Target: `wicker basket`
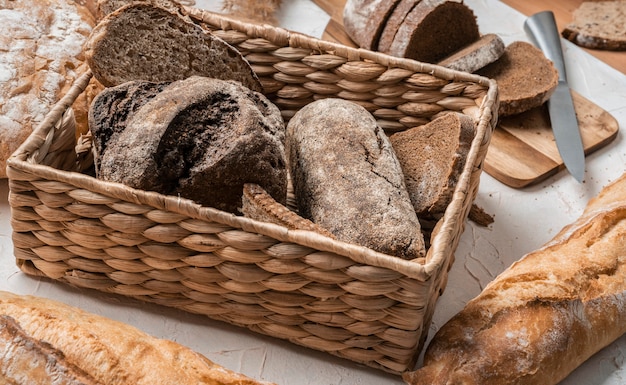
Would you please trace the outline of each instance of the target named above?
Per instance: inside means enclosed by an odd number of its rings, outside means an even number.
[[[425,122],[443,112],[457,111],[472,115],[477,123],[477,133],[450,206],[431,232],[427,257],[411,262],[302,230],[295,231],[201,206],[181,198],[143,191],[95,179],[82,165],[71,125],[71,104],[86,88],[92,74],[84,74],[8,161],[8,169],[14,245],[17,264],[27,274],[42,276],[84,288],[91,288],[197,313],[394,373],[412,369],[423,346],[437,299],[443,290],[456,247],[478,187],[482,164],[497,116],[497,93],[495,83],[485,78],[365,50],[355,49],[277,28],[250,24],[205,11],[189,8],[192,17],[240,50],[246,57],[262,80],[265,94],[280,108],[286,121],[305,104],[322,97],[337,97],[352,100],[368,108],[386,131],[397,131]]]

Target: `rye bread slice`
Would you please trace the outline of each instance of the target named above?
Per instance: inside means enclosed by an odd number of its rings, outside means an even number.
[[[381,34],[377,50],[385,53],[389,51],[395,36],[400,26],[404,21],[407,16],[421,0],[401,0],[390,15],[385,24]]]
[[[501,38],[496,34],[485,34],[477,41],[465,47],[444,59],[436,64],[452,69],[472,73],[499,59],[505,51],[505,45]]]
[[[359,47],[370,50],[377,50],[379,39],[389,16],[396,6],[402,0],[347,0],[343,10],[343,23],[345,31],[348,35]]]
[[[408,58],[424,62],[435,63],[464,47],[478,40],[480,36],[476,18],[472,10],[465,3],[441,0],[421,0],[409,13],[397,30],[387,53],[394,56]]]
[[[496,80],[497,84],[500,103],[498,112],[498,116],[507,116],[521,113],[541,105],[549,99],[558,84],[558,72],[551,61],[545,57],[542,51],[531,44],[523,41],[515,41],[507,46],[504,53],[499,59],[476,72],[478,74]]]
[[[463,169],[472,141],[475,135],[475,123],[469,116],[452,112],[439,117],[424,125],[416,127],[391,135],[390,140],[403,170],[406,187],[418,218],[426,220],[437,220],[441,218],[452,199],[453,193]]]
[[[620,51],[626,50],[626,1],[584,1],[580,5],[573,13],[573,21],[565,27],[562,32],[563,37],[582,47],[594,49]]]
[[[84,48],[86,60],[96,79],[106,86],[113,86],[134,80],[144,80],[156,82],[181,80],[195,75],[228,80],[236,80],[252,90],[261,91],[261,85],[258,78],[241,53],[229,44],[181,16],[160,7],[144,3],[138,3],[124,6],[103,18],[93,30]]]
[[[101,158],[100,179],[122,183],[134,188],[184,197],[206,206],[238,214],[241,208],[244,183],[255,183],[261,186],[278,202],[286,204],[287,186],[287,174],[286,155],[284,150],[285,128],[279,109],[262,94],[251,90],[236,82],[204,77],[193,76],[184,80],[173,82],[142,106],[129,118],[125,128],[113,142],[109,143]]]

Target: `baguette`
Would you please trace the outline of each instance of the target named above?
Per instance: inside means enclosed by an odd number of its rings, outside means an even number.
[[[214,363],[200,354],[175,342],[153,337],[127,324],[86,312],[54,300],[31,296],[21,296],[7,292],[0,292],[0,338],[3,343],[0,352],[0,380],[9,384],[50,385],[54,384],[77,385],[224,385],[261,385],[262,383]]]
[[[499,275],[436,333],[426,350],[423,368],[404,374],[405,381],[410,385],[476,384],[485,385],[498,384],[543,385],[557,384],[592,355],[626,333],[626,265],[624,240],[626,236],[626,173],[590,201],[581,216],[573,223],[565,227],[550,241],[541,248],[528,254]]]

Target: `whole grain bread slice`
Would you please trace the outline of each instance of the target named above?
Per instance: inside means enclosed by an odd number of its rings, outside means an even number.
[[[402,168],[407,190],[419,220],[436,220],[442,217],[452,198],[458,179],[462,173],[472,140],[475,135],[475,125],[473,119],[466,115],[452,112],[443,115],[426,124],[390,135],[390,140]]]
[[[480,36],[476,18],[472,10],[462,2],[439,0],[421,0],[412,9],[398,28],[388,51],[381,51],[397,57],[404,57],[430,63],[435,63],[464,47],[478,40]]]
[[[523,41],[515,41],[507,46],[503,55],[496,61],[477,71],[477,74],[496,80],[498,87],[500,103],[498,115],[505,116],[517,114],[539,106],[546,102],[555,90],[558,83],[558,72],[551,61],[545,57],[542,51],[531,44]]]
[[[499,59],[505,51],[505,45],[502,39],[496,34],[484,34],[480,39],[447,57],[437,64],[452,69],[472,73]]]
[[[252,90],[261,91],[261,85],[258,78],[248,63],[239,51],[221,39],[204,30],[196,24],[188,21],[182,16],[155,5],[144,3],[138,3],[125,6],[104,17],[94,29],[85,45],[85,56],[95,78],[106,86],[113,86],[135,80],[143,80],[156,82],[181,80],[195,75],[227,80],[236,80]]]
[[[626,1],[584,1],[580,5],[573,13],[573,21],[565,27],[562,32],[562,36],[580,46],[593,49],[610,50],[621,51],[626,49]]]

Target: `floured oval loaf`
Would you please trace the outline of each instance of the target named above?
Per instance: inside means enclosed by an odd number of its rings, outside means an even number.
[[[227,80],[236,80],[252,90],[261,91],[259,79],[241,53],[229,44],[181,16],[160,7],[145,3],[136,3],[122,7],[104,17],[92,31],[85,45],[85,56],[95,78],[106,86],[113,86],[134,80],[144,80],[157,82],[181,80],[194,75],[210,77]]]
[[[285,127],[279,109],[261,94],[250,90],[237,82],[204,77],[193,76],[184,80],[173,82],[148,101],[129,117],[124,130],[108,143],[100,161],[100,179],[123,183],[134,188],[181,196],[195,201],[203,205],[238,214],[242,203],[243,183],[255,183],[261,186],[278,202],[286,204],[287,184],[286,156],[284,147]]]
[[[297,205],[301,215],[328,230],[339,240],[368,247],[376,251],[409,259],[425,255],[425,248],[419,222],[411,204],[404,182],[401,168],[388,138],[369,112],[355,103],[341,99],[329,98],[313,102],[298,111],[287,124],[287,152]]]

